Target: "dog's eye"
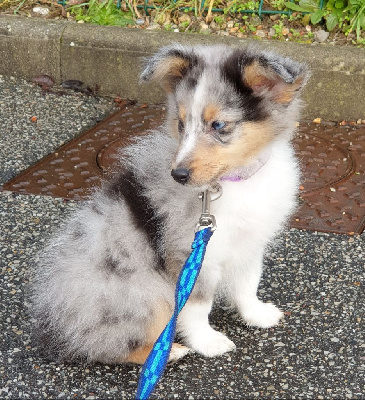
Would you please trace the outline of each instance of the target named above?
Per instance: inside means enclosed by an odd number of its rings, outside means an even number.
[[[226,125],[225,122],[221,121],[213,121],[211,125],[212,129],[215,130],[219,130],[223,129]]]
[[[184,125],[183,121],[179,119],[178,124],[178,130],[181,131],[184,129]]]

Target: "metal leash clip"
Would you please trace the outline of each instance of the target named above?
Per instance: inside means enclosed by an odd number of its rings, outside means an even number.
[[[199,197],[202,201],[202,213],[196,225],[195,232],[205,228],[210,227],[212,231],[215,231],[217,226],[216,224],[216,220],[214,215],[210,214],[210,207],[211,201],[214,201],[221,197],[222,193],[222,189],[221,185],[217,182],[216,182],[207,189],[199,194]]]

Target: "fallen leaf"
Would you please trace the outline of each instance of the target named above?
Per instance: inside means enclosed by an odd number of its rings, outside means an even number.
[[[80,90],[82,88],[83,84],[83,82],[78,80],[69,80],[62,82],[61,86],[66,89],[76,90]]]
[[[44,90],[50,89],[53,86],[55,82],[53,78],[51,76],[47,75],[38,75],[32,79],[32,82],[42,87],[43,91]]]

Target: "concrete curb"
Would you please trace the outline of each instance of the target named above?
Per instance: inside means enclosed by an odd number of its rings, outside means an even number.
[[[58,83],[70,79],[78,79],[90,86],[98,85],[102,95],[118,95],[139,100],[143,102],[158,103],[164,101],[164,94],[156,85],[140,86],[138,80],[143,58],[152,54],[160,47],[175,42],[190,44],[227,44],[233,46],[252,45],[276,51],[299,61],[308,63],[312,71],[312,77],[304,93],[305,108],[302,115],[306,118],[321,117],[328,120],[352,119],[365,118],[365,51],[359,48],[324,45],[306,45],[288,42],[262,41],[210,35],[185,34],[80,24],[61,21],[53,21],[0,15],[0,74],[17,76],[30,79],[39,74],[50,74]]]

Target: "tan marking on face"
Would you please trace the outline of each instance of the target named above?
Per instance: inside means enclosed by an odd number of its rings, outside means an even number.
[[[177,124],[178,123],[174,120],[172,121],[168,121],[168,130],[172,137],[174,137],[178,139],[179,135]]]
[[[180,105],[179,108],[179,116],[182,121],[185,122],[186,116],[186,108],[182,105]]]
[[[203,117],[205,121],[213,121],[218,119],[219,111],[220,111],[218,106],[214,104],[208,104],[204,109],[203,113]]]
[[[172,56],[165,59],[159,63],[154,72],[153,79],[160,81],[162,86],[166,92],[173,92],[175,87],[174,82],[176,78],[180,78],[183,76],[183,72],[189,65],[189,61],[185,59],[177,57]]]
[[[178,126],[179,122],[178,119],[180,119],[185,123],[186,114],[186,110],[184,106],[179,104],[178,109],[178,117],[177,119],[175,112],[174,114],[169,116],[167,120],[168,128],[169,131],[172,136],[178,139],[179,137],[179,131]]]
[[[168,113],[167,119],[167,123],[168,131],[171,135],[172,136],[178,139],[179,137],[179,132],[178,125],[179,121],[177,120],[181,119],[185,124],[186,112],[185,106],[181,105],[179,105],[177,111],[178,116],[177,117],[175,109],[173,112]]]
[[[171,169],[176,169],[177,167],[176,158],[177,152],[174,156],[174,157],[171,164]]]
[[[201,184],[208,183],[216,179],[230,171],[248,164],[265,147],[273,140],[273,134],[269,120],[262,122],[249,122],[243,123],[241,129],[242,133],[240,137],[232,143],[227,145],[202,143],[197,146],[191,157],[187,168],[191,169],[191,183],[196,184]]]
[[[196,184],[202,184],[210,182],[216,178],[219,174],[225,170],[224,160],[221,160],[221,149],[219,149],[219,145],[201,146],[198,145],[194,153],[192,154],[190,163],[187,168],[191,170],[191,183]]]

